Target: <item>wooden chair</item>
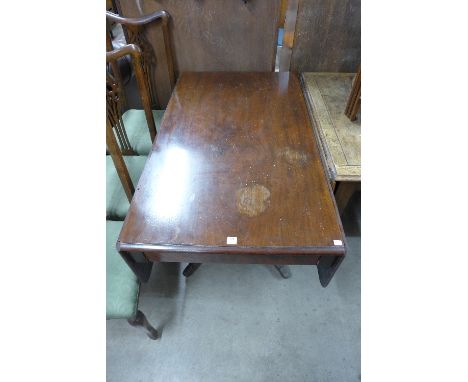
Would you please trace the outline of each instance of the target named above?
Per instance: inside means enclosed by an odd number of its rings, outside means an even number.
[[[106,221],[106,319],[127,319],[131,326],[140,326],[144,328],[149,338],[154,340],[158,338],[158,331],[150,325],[145,316],[138,308],[138,301],[140,285],[135,275],[127,265],[116,249],[116,243],[123,224],[123,222],[111,221]]]
[[[165,9],[171,16],[169,24],[174,56],[174,68],[176,76],[183,72],[194,71],[198,72],[215,71],[274,71],[281,0],[178,0],[141,0],[137,1],[123,0],[114,0],[119,14],[128,17],[141,17],[144,12],[157,12]],[[166,105],[170,97],[169,80],[167,73],[172,64],[165,65],[163,58],[154,73],[158,85],[157,92],[162,105]],[[147,25],[145,37],[159,57],[167,48],[167,44],[163,45],[163,37],[156,25]]]
[[[131,44],[106,53],[107,66],[106,81],[106,108],[107,112],[106,131],[106,143],[110,156],[106,156],[106,218],[112,220],[124,220],[135,189],[134,185],[138,180],[146,161],[147,156],[123,156],[132,152],[128,137],[122,123],[121,114],[122,89],[117,78],[109,68],[110,64],[115,64],[118,59],[127,55],[132,56],[132,62],[136,77],[140,95],[144,109],[143,113],[146,119],[146,125],[149,131],[147,139],[150,143],[154,141],[157,133],[153,113],[150,106],[150,99],[141,64],[141,49],[135,45]]]
[[[107,118],[106,131],[106,141],[110,156],[106,155],[106,210],[107,218],[124,219],[131,199],[134,193],[134,185],[142,171],[146,160],[146,156],[122,156],[122,148],[117,142],[116,136],[120,138],[120,142],[128,142],[125,131],[121,129],[118,110],[120,106],[122,88],[113,74],[107,69],[106,83]],[[116,250],[116,244],[123,222],[106,220],[106,319],[127,319],[132,326],[142,326],[150,339],[158,339],[158,332],[150,325],[145,316],[138,308],[139,289],[140,285],[136,277]],[[131,55],[138,84],[152,141],[156,135],[156,130],[149,102],[149,96],[144,79],[140,63],[140,49],[134,45],[128,45],[120,49],[106,53],[108,65],[127,55]],[[122,146],[124,150],[128,146]]]
[[[139,65],[141,67],[144,79],[149,92],[149,100],[156,128],[158,130],[165,110],[160,110],[160,104],[157,96],[156,87],[154,80],[154,68],[156,65],[156,57],[152,48],[145,36],[144,30],[146,25],[159,20],[162,21],[162,25],[168,65],[169,65],[169,75],[172,86],[174,82],[174,72],[172,62],[172,53],[169,39],[168,22],[169,17],[168,13],[164,11],[160,11],[138,18],[125,18],[110,12],[106,12],[107,26],[107,51],[113,51],[110,24],[121,24],[124,30],[127,43],[136,45],[140,48],[141,56]],[[125,96],[121,90],[119,106],[116,110],[113,123],[119,125],[117,128],[120,133],[117,137],[121,148],[124,155],[148,155],[151,149],[154,138],[151,134],[151,130],[146,123],[145,112],[142,110],[130,109],[122,113],[125,103]],[[122,88],[123,84],[120,74],[118,62],[114,61],[110,65],[117,84]],[[151,140],[148,139],[148,131],[151,136]]]

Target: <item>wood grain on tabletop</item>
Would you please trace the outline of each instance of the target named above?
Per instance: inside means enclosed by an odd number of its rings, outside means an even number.
[[[344,241],[344,235],[308,116],[298,77],[292,73],[253,73],[216,72],[212,73],[184,73],[179,80],[168,106],[152,151],[139,182],[120,237],[120,248],[125,251],[139,249],[145,252],[172,252],[223,253],[224,261],[229,254],[286,254],[300,262],[300,255],[344,254],[345,246],[335,246],[334,240]],[[237,245],[227,245],[227,237],[236,237]]]

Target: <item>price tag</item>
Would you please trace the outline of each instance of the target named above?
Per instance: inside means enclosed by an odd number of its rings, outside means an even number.
[[[226,241],[228,245],[236,245],[237,243],[237,237],[227,237],[227,241]]]

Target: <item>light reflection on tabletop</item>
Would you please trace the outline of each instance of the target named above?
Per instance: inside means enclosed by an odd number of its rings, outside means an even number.
[[[154,190],[154,202],[151,206],[152,212],[151,214],[154,218],[167,220],[176,218],[180,212],[184,204],[185,194],[188,190],[191,163],[189,155],[187,151],[179,147],[171,147],[161,156],[157,159],[162,161],[161,166],[162,170],[158,177],[153,179],[152,189]]]

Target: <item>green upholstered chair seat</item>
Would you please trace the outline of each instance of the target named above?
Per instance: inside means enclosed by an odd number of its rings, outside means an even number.
[[[137,311],[139,288],[139,282],[134,274],[116,250],[116,244],[123,222],[115,221],[106,221],[106,319],[130,318],[134,317]]]
[[[129,207],[129,203],[121,182],[111,157],[109,154],[106,158],[106,218],[112,220],[124,220]],[[126,164],[131,178],[135,188],[136,188],[139,178],[143,170],[147,156],[125,156],[124,160]]]
[[[141,155],[148,155],[150,152],[152,147],[152,143],[149,132],[144,110],[129,109],[123,114],[122,118],[129,141],[136,154]],[[164,110],[153,110],[153,115],[157,131],[158,131],[164,114]]]

